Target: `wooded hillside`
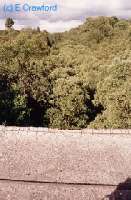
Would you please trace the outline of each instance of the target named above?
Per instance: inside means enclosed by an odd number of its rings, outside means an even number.
[[[68,32],[51,34],[45,31],[26,29],[20,31],[10,30],[0,31],[0,124],[24,126],[41,126],[54,128],[67,129],[98,128],[131,128],[131,20],[121,20],[115,17],[99,17],[97,18],[88,18],[85,23],[77,28],[73,29]]]

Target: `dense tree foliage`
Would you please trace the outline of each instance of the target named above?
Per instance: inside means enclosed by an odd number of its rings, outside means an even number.
[[[131,128],[131,22],[127,20],[121,20],[115,17],[99,17],[97,18],[88,18],[85,23],[77,28],[73,29],[68,32],[51,34],[38,28],[34,30],[30,28],[24,29],[20,31],[10,30],[0,31],[0,124],[26,126],[46,126],[54,128],[67,129],[79,129],[88,127],[95,128]]]
[[[5,27],[8,29],[11,29],[14,24],[14,22],[12,18],[7,18],[5,23]]]

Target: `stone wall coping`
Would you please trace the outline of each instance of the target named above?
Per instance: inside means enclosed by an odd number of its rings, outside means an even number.
[[[88,129],[74,130],[65,130],[55,129],[43,127],[23,127],[9,126],[5,126],[1,125],[0,127],[0,131],[7,131],[5,132],[12,131],[18,131],[23,132],[21,131],[26,132],[30,131],[33,132],[40,132],[57,133],[69,133],[74,134],[72,133],[77,134],[75,133],[84,134],[131,134],[131,129],[90,129],[86,128]]]

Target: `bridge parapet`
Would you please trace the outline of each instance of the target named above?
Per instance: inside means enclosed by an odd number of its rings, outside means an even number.
[[[112,199],[108,196],[117,188],[119,184],[131,177],[131,130],[112,129],[108,130],[96,130],[92,129],[76,130],[63,130],[43,128],[23,127],[10,127],[0,126],[0,200],[69,200],[93,200]],[[131,187],[127,189],[123,189],[123,191],[117,191],[117,197],[119,192],[126,197],[131,196]]]

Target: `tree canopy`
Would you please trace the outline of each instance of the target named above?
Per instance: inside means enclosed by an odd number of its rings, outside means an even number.
[[[128,20],[119,19],[115,17],[98,17],[96,18],[88,18],[84,24],[67,32],[50,34],[46,31],[40,31],[40,29],[24,29],[20,31],[11,30],[10,34],[7,30],[0,32],[0,124],[26,126],[41,126],[54,128],[67,129],[96,128],[131,128],[131,22]],[[13,21],[9,23],[6,19],[7,28],[13,27]]]
[[[11,29],[14,24],[14,22],[12,18],[7,18],[5,22],[5,26],[7,29]]]

